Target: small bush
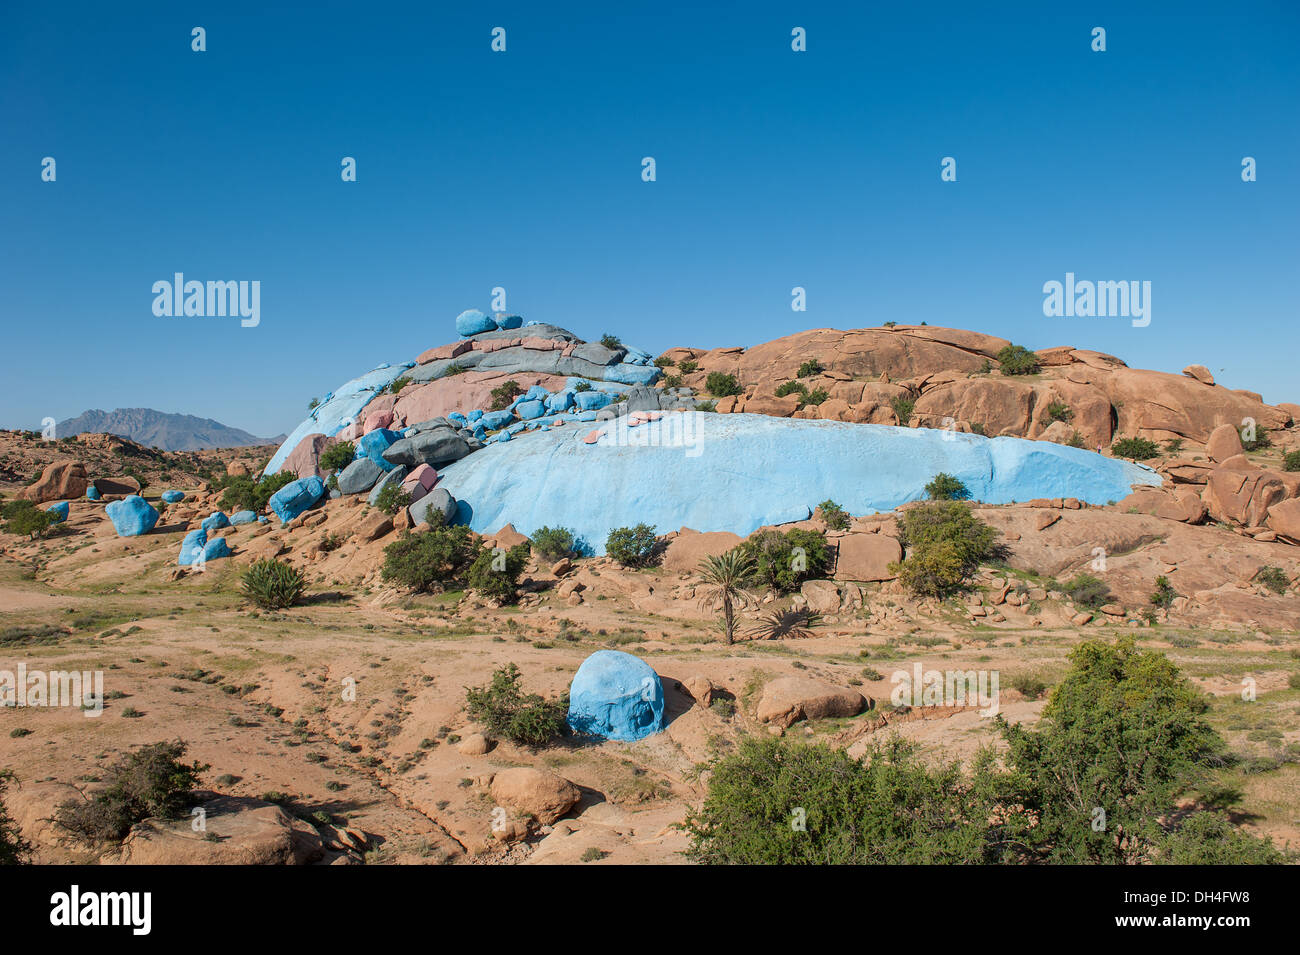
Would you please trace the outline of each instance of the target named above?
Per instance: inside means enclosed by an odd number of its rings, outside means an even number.
[[[445,368],[442,375],[439,377],[447,377],[456,376],[464,373],[470,369],[458,363],[453,363]]]
[[[787,381],[778,386],[775,391],[775,397],[784,397],[793,394],[798,394],[802,396],[806,396],[808,392],[806,386],[797,381]]]
[[[33,846],[23,838],[20,828],[9,815],[3,800],[8,784],[15,778],[13,772],[6,770],[0,770],[0,866],[23,864],[29,862]]]
[[[732,396],[741,394],[743,389],[734,375],[717,372],[712,372],[707,376],[705,387],[708,393],[716,397]]]
[[[674,359],[667,355],[661,355],[654,359],[653,365],[659,368],[673,367],[675,363]]]
[[[242,592],[262,609],[282,609],[293,605],[301,596],[305,588],[305,581],[302,575],[289,564],[274,558],[264,558],[254,562],[242,575]]]
[[[54,514],[37,507],[31,501],[21,500],[5,504],[4,513],[6,519],[3,527],[6,532],[35,539],[43,537],[56,522]]]
[[[898,418],[900,425],[906,426],[910,420],[915,408],[915,399],[907,395],[897,395],[890,399],[891,406]]]
[[[1284,453],[1282,465],[1284,471],[1291,472],[1300,471],[1300,449]]]
[[[1160,453],[1158,446],[1149,439],[1136,437],[1132,438],[1122,438],[1114,442],[1111,449],[1114,455],[1136,461],[1158,457]]]
[[[996,531],[975,517],[966,503],[959,501],[933,501],[905,511],[901,528],[901,542],[911,551],[903,561],[890,567],[898,574],[905,587],[915,594],[926,596],[947,596],[964,588],[969,577],[983,561],[1001,556],[1004,550],[996,544]]]
[[[528,560],[529,548],[524,542],[501,553],[494,549],[481,548],[465,575],[468,586],[483,596],[509,603],[514,601],[519,578]]]
[[[606,542],[606,554],[625,567],[643,567],[652,564],[659,555],[659,544],[653,526],[642,523],[632,528],[623,527],[611,530]]]
[[[408,376],[402,376],[395,379],[388,385],[387,390],[391,394],[395,395],[399,394],[401,390],[411,383],[412,379]]]
[[[677,366],[683,374],[688,374],[693,373],[698,370],[698,362],[693,359],[684,359]]]
[[[490,394],[489,411],[503,410],[509,406],[514,398],[524,393],[524,389],[514,380],[510,380],[491,390]]]
[[[88,845],[122,841],[134,825],[150,817],[169,819],[181,818],[194,801],[194,789],[202,774],[210,767],[196,762],[188,764],[181,761],[187,750],[187,744],[179,740],[149,744],[126,756],[107,770],[106,785],[86,801],[69,800],[58,806],[55,817],[58,824]]]
[[[1076,605],[1095,611],[1105,604],[1110,602],[1111,594],[1109,586],[1096,577],[1086,574],[1079,574],[1061,588],[1073,601]]]
[[[1057,401],[1049,403],[1046,410],[1049,420],[1054,421],[1069,422],[1073,417],[1073,412],[1068,406],[1061,402]]]
[[[970,498],[970,492],[966,485],[958,479],[941,471],[929,482],[923,487],[931,500],[939,501],[962,500]]]
[[[1274,566],[1266,566],[1257,573],[1256,580],[1274,593],[1281,594],[1286,591],[1290,583],[1288,576],[1282,569]]]
[[[521,675],[517,665],[510,663],[495,671],[489,683],[480,687],[466,689],[467,712],[471,719],[483,724],[490,734],[504,738],[519,745],[534,747],[544,746],[568,732],[567,719],[568,703],[567,696],[548,700],[537,694],[524,694],[519,686]]]
[[[824,369],[820,362],[816,359],[809,359],[801,364],[797,371],[797,378],[804,378],[819,375]]]
[[[265,511],[271,497],[280,489],[298,478],[295,472],[282,471],[276,474],[264,477],[255,481],[251,476],[240,476],[229,478],[225,484],[221,502],[222,509],[226,511],[249,510],[259,513]]]
[[[412,501],[410,494],[403,490],[400,484],[391,481],[381,489],[376,499],[376,507],[384,513],[390,515],[395,515],[400,511],[411,505]]]
[[[1272,447],[1271,438],[1266,430],[1262,427],[1256,426],[1254,430],[1254,436],[1248,440],[1244,436],[1242,439],[1242,446],[1244,451],[1250,452],[1262,450]]]
[[[800,403],[800,407],[807,405],[819,405],[829,399],[829,394],[827,390],[823,388],[817,388],[806,394]]]
[[[602,335],[599,343],[607,349],[616,350],[623,347],[622,343],[619,337],[612,334],[607,333]]]
[[[580,393],[592,391],[592,386],[589,381],[584,380],[577,383],[574,388],[574,393]]]
[[[478,556],[480,546],[471,537],[468,527],[459,525],[450,527],[441,526],[416,534],[408,534],[385,547],[385,560],[381,573],[383,579],[424,593],[454,583]]]
[[[1155,584],[1155,590],[1149,597],[1150,603],[1159,608],[1168,609],[1180,594],[1176,591],[1165,576],[1157,576]]]
[[[818,506],[823,520],[829,529],[842,531],[847,530],[850,525],[850,516],[846,511],[833,501],[828,499]]]
[[[1019,345],[1008,345],[999,351],[996,357],[1004,375],[1015,376],[1037,373],[1041,368],[1035,353]]]
[[[1082,434],[1077,430],[1073,430],[1067,443],[1068,447],[1084,449],[1085,445]]]
[[[552,528],[544,525],[532,535],[530,542],[532,550],[543,558],[554,561],[574,555],[576,541],[573,532],[566,528]]]
[[[804,580],[824,578],[830,568],[831,551],[824,534],[816,531],[797,528],[784,533],[773,530],[764,531],[753,535],[738,546],[743,555],[753,560],[757,579],[779,593],[788,593],[798,590]]]

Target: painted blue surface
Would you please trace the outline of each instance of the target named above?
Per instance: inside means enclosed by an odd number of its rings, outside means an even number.
[[[621,651],[600,650],[588,657],[579,668],[571,684],[568,723],[575,732],[623,741],[639,740],[664,729],[664,691],[657,673],[640,658]]]
[[[178,566],[190,566],[198,556],[202,554],[208,540],[206,530],[202,527],[186,534],[180,547],[177,562]]]
[[[468,309],[459,314],[455,321],[457,333],[463,336],[468,336],[497,329],[496,320],[477,309]]]
[[[319,477],[313,476],[293,481],[281,488],[270,498],[268,505],[281,521],[287,523],[316,503],[327,492],[324,483]]]
[[[158,522],[159,512],[139,495],[131,495],[121,500],[113,501],[106,505],[105,511],[119,536],[138,536],[148,533]]]
[[[239,525],[257,522],[258,516],[254,511],[248,510],[242,510],[236,512],[230,516],[230,521],[232,525]]]
[[[224,512],[220,511],[214,511],[201,522],[201,527],[205,532],[209,530],[222,528],[230,526],[230,520]]]
[[[66,501],[61,501],[43,509],[48,513],[50,513],[54,516],[56,524],[64,522],[68,519],[70,511],[70,504]]]
[[[98,500],[102,499],[102,493],[94,486],[92,485],[88,487],[86,494],[87,499],[92,500]]]
[[[356,444],[354,460],[368,458],[380,466],[383,470],[388,471],[392,469],[394,465],[383,457],[384,453],[395,443],[404,437],[400,432],[385,428],[377,428],[362,436]]]
[[[165,503],[177,503],[184,500],[185,496],[184,492],[177,490],[167,490],[162,493],[161,498]]]
[[[748,415],[686,412],[630,427],[625,417],[600,423],[601,440],[589,446],[580,439],[592,429],[568,427],[530,433],[524,440],[494,443],[440,471],[440,485],[471,510],[469,525],[477,532],[495,531],[508,522],[527,535],[546,525],[568,527],[601,552],[610,529],[645,522],[664,532],[685,526],[702,531],[728,530],[745,536],[761,526],[807,519],[819,502],[830,498],[855,515],[885,511],[925,496],[923,486],[937,473],[946,472],[965,482],[975,500],[999,504],[1045,497],[1074,497],[1098,505],[1127,496],[1133,484],[1160,485],[1160,477],[1149,468],[1080,449],[1010,437],[991,439],[948,431]]]

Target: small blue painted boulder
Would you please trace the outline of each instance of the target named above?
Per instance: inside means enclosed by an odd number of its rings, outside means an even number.
[[[90,485],[87,489],[86,494],[87,499],[92,500],[102,500],[102,493],[94,485]]]
[[[497,329],[497,322],[491,317],[476,309],[468,309],[456,317],[456,331],[462,336],[469,336]]]
[[[522,316],[510,314],[502,314],[498,313],[495,317],[495,324],[498,329],[505,330],[520,328],[524,324]]]
[[[178,566],[191,566],[195,560],[201,555],[208,541],[206,529],[200,528],[186,534],[182,542],[177,561]]]
[[[220,511],[215,511],[201,522],[201,527],[205,532],[230,526],[230,520],[224,512]]]
[[[399,432],[384,428],[377,428],[364,435],[356,444],[355,460],[367,458],[373,461],[385,471],[391,470],[393,464],[384,458],[384,453],[395,443],[403,439],[403,435]]]
[[[576,407],[583,411],[594,411],[604,407],[611,403],[612,397],[604,392],[591,390],[576,393],[574,397]]]
[[[571,684],[568,723],[576,733],[633,742],[665,729],[663,686],[656,672],[638,657],[620,651],[600,650],[588,657],[579,668]]]
[[[161,498],[164,502],[171,504],[180,502],[184,500],[185,496],[184,492],[177,490],[167,490],[162,493]]]
[[[515,407],[515,412],[521,420],[528,420],[541,417],[545,412],[545,406],[543,401],[539,400],[527,400],[522,402]]]
[[[302,478],[289,483],[275,493],[269,500],[269,507],[282,522],[288,523],[317,502],[326,494],[325,484],[318,476],[313,476],[306,478]]]
[[[66,501],[53,504],[44,510],[52,515],[55,523],[62,523],[68,519],[70,511],[70,504]]]
[[[253,523],[258,520],[258,516],[253,510],[242,510],[236,512],[230,516],[230,523],[233,525],[239,525]]]
[[[115,530],[119,536],[138,536],[148,533],[157,523],[160,513],[139,495],[131,495],[121,500],[110,502],[105,509],[107,515],[113,524]]]
[[[478,421],[486,430],[500,430],[513,422],[514,416],[510,410],[503,410],[488,412]]]

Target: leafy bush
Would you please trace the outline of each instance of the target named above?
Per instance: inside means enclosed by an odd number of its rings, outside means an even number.
[[[515,380],[509,380],[494,389],[490,392],[489,411],[503,410],[509,406],[514,398],[524,393],[524,389]]]
[[[13,772],[6,770],[0,770],[0,866],[24,864],[29,861],[33,846],[24,839],[18,826],[9,815],[3,799],[9,783],[15,778]]]
[[[1168,609],[1179,595],[1165,576],[1157,576],[1155,584],[1155,590],[1149,597],[1150,602],[1157,607],[1164,609]]]
[[[507,603],[514,602],[519,577],[527,564],[530,549],[525,542],[499,553],[494,549],[481,548],[466,573],[466,584],[483,596]]]
[[[705,387],[710,394],[716,397],[723,397],[741,394],[743,389],[734,375],[717,372],[710,372],[707,377]]]
[[[478,556],[481,545],[472,539],[468,528],[463,525],[449,527],[441,526],[416,534],[407,534],[384,548],[385,560],[381,573],[382,578],[424,593],[456,582]]]
[[[797,371],[797,377],[800,378],[810,377],[818,375],[824,370],[820,362],[816,359],[810,359],[803,362],[799,367]]]
[[[1158,457],[1160,453],[1158,446],[1148,439],[1137,437],[1131,438],[1122,438],[1114,442],[1111,449],[1115,456],[1126,458],[1137,461]]]
[[[187,743],[178,741],[147,744],[124,757],[106,771],[106,785],[86,801],[69,800],[58,806],[55,818],[58,824],[88,845],[122,841],[132,826],[150,817],[169,819],[181,818],[194,801],[194,789],[200,777],[210,767],[196,762],[188,764],[181,761],[187,750]]]
[[[915,594],[926,596],[946,596],[961,590],[983,560],[1000,558],[1004,550],[995,543],[997,532],[974,516],[968,505],[960,501],[931,501],[905,511],[901,527],[901,543],[911,551],[902,562],[891,565],[905,587]]]
[[[289,564],[274,558],[264,558],[254,562],[242,575],[242,591],[248,598],[264,609],[280,609],[291,606],[300,598],[305,588],[305,581],[302,575]]]
[[[401,390],[411,383],[412,379],[408,376],[401,376],[391,381],[386,390],[391,394],[395,395],[399,394]]]
[[[906,426],[910,420],[915,408],[915,399],[907,395],[897,395],[890,399],[891,406],[898,418],[900,425]]]
[[[683,376],[676,374],[668,374],[663,378],[662,383],[664,388],[672,390],[682,387],[684,383]]]
[[[343,441],[330,445],[319,457],[319,468],[324,471],[341,471],[351,464],[355,458],[356,450],[353,442]]]
[[[227,511],[242,510],[251,510],[258,513],[265,511],[269,501],[275,492],[297,479],[297,475],[290,471],[282,471],[276,474],[264,477],[256,481],[250,476],[238,476],[229,478],[225,484],[221,502],[222,509]]]
[[[756,578],[778,593],[788,593],[798,590],[803,580],[824,578],[829,570],[831,561],[831,550],[823,533],[817,531],[797,528],[784,533],[774,530],[763,531],[752,535],[737,547],[743,555],[754,560]]]
[[[625,567],[643,567],[654,563],[661,552],[654,527],[641,523],[632,528],[622,527],[611,530],[606,540],[606,554]]]
[[[457,363],[453,363],[445,368],[441,376],[439,377],[449,377],[462,374],[469,370],[467,367]]]
[[[1281,594],[1285,592],[1290,583],[1289,577],[1281,568],[1273,566],[1267,566],[1260,569],[1255,579],[1274,593]]]
[[[376,508],[389,515],[394,515],[409,506],[412,502],[410,494],[402,489],[401,485],[392,481],[382,488],[376,498]]]
[[[1084,448],[1085,446],[1084,440],[1082,434],[1077,430],[1073,430],[1067,443],[1067,446],[1074,448]]]
[[[996,357],[1004,375],[1015,376],[1037,373],[1041,368],[1035,353],[1021,346],[1012,344],[1005,347],[999,351]]]
[[[577,383],[574,388],[574,392],[577,393],[588,392],[592,390],[592,386],[589,381],[583,380]]]
[[[654,359],[653,363],[656,367],[661,368],[671,367],[675,365],[675,360],[667,355],[661,355]]]
[[[1282,465],[1284,471],[1291,472],[1300,471],[1300,449],[1284,453]]]
[[[1159,863],[1189,866],[1234,865],[1280,865],[1292,861],[1269,840],[1234,827],[1226,814],[1213,811],[1198,811],[1189,816],[1161,841]]]
[[[1063,585],[1062,589],[1073,601],[1076,605],[1095,611],[1105,604],[1110,602],[1111,592],[1108,585],[1096,577],[1086,574],[1081,574],[1076,576],[1070,581]]]
[[[846,511],[833,501],[828,499],[818,506],[823,520],[829,529],[842,531],[847,530],[850,525],[850,516]]]
[[[1069,422],[1073,417],[1073,412],[1068,406],[1058,401],[1054,401],[1048,404],[1046,411],[1049,419],[1053,421]]]
[[[607,349],[615,350],[623,347],[622,343],[619,337],[612,334],[607,333],[602,335],[599,343]]]
[[[963,500],[970,497],[970,491],[965,484],[958,479],[944,472],[940,472],[929,482],[923,487],[931,500]]]
[[[554,528],[543,526],[532,535],[530,542],[532,550],[543,558],[554,561],[574,555],[576,540],[574,534],[569,529],[560,527]]]
[[[1256,426],[1254,430],[1254,436],[1248,440],[1244,437],[1242,439],[1242,446],[1244,451],[1250,452],[1262,450],[1266,449],[1272,446],[1271,438],[1266,430],[1260,426]]]
[[[802,396],[806,396],[808,392],[806,386],[797,381],[787,381],[778,386],[775,391],[775,397],[783,397],[796,393]]]
[[[53,514],[36,506],[33,502],[24,500],[5,503],[3,513],[5,518],[4,527],[5,532],[36,539],[45,535],[51,526],[58,522]]]
[[[524,694],[519,686],[521,675],[517,665],[510,663],[495,671],[489,683],[480,687],[466,689],[467,712],[471,719],[483,724],[490,733],[522,746],[541,747],[568,733],[567,719],[568,703],[567,697],[548,700],[537,694]]]
[[[677,366],[683,374],[689,374],[698,370],[698,362],[693,359],[683,359]]]
[[[805,405],[819,405],[824,402],[829,398],[829,394],[827,390],[823,388],[816,388],[806,394],[800,404],[801,407]]]

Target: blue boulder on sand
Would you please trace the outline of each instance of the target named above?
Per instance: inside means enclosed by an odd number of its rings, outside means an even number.
[[[626,741],[638,740],[663,730],[665,726],[663,686],[656,672],[638,657],[620,651],[600,650],[588,657],[579,668],[571,684],[568,723],[576,733]]]
[[[269,506],[282,522],[287,523],[316,503],[327,492],[324,483],[319,477],[313,476],[293,481],[281,488],[270,498]]]
[[[158,522],[159,512],[139,495],[132,495],[120,500],[111,502],[106,506],[105,511],[119,536],[138,536],[148,533]]]

